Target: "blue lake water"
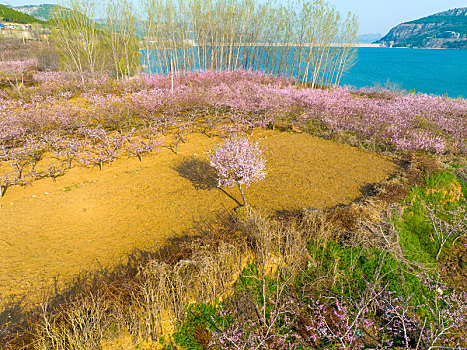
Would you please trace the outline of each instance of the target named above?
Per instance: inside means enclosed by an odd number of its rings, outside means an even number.
[[[359,48],[356,64],[341,78],[341,85],[349,85],[359,88],[363,87],[386,86],[430,94],[445,95],[455,98],[459,97],[467,98],[467,50],[431,49],[374,48]],[[144,53],[141,62],[145,64]],[[156,69],[154,73],[160,73]],[[152,67],[158,66],[153,63]]]
[[[386,48],[358,48],[358,59],[355,65],[342,77],[341,84],[359,87],[365,87],[379,85],[385,86],[388,82],[406,90],[414,90],[418,92],[441,95],[446,94],[450,97],[462,97],[467,98],[467,50],[408,49]]]

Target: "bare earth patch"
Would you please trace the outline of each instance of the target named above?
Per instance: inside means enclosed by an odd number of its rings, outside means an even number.
[[[240,202],[241,198],[236,188],[226,189],[227,194],[216,187],[213,170],[206,163],[206,152],[222,140],[199,134],[190,135],[188,144],[180,144],[178,155],[166,149],[140,162],[136,159],[121,159],[99,171],[98,169],[74,168],[55,182],[50,179],[39,180],[24,188],[10,188],[4,198],[0,199],[0,304],[14,295],[25,296],[27,300],[38,301],[42,290],[48,290],[55,285],[61,286],[81,272],[103,267],[111,267],[123,262],[128,254],[136,249],[155,251],[167,238],[190,231],[196,221],[207,220],[220,211],[234,209],[238,204],[228,194]],[[323,208],[350,202],[361,196],[361,188],[366,184],[382,181],[396,171],[396,165],[390,160],[378,155],[317,138],[310,135],[262,130],[254,133],[265,151],[268,173],[266,179],[246,189],[246,196],[252,206],[270,212],[311,207]]]

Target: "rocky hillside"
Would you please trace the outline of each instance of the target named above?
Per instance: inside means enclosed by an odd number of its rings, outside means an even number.
[[[382,38],[383,35],[379,34],[381,33],[375,33],[377,34],[370,33],[372,34],[363,34],[358,37],[359,43],[372,43]]]
[[[8,7],[4,5],[0,5],[0,22],[11,22],[23,24],[41,23],[41,20],[40,20],[29,15]]]
[[[31,16],[42,21],[48,21],[50,18],[57,5],[49,4],[43,4],[41,5],[27,5],[23,6],[13,7],[15,10]]]
[[[461,8],[453,9],[401,24],[391,29],[388,34],[376,42],[388,47],[445,48],[460,48],[467,49],[467,7]]]

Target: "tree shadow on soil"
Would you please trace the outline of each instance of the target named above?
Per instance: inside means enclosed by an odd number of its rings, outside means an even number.
[[[215,218],[200,218],[193,222],[193,228],[176,236],[168,238],[160,248],[152,250],[146,250],[136,249],[127,255],[126,262],[116,266],[110,267],[99,266],[96,270],[83,272],[61,288],[57,288],[57,282],[48,290],[43,291],[40,303],[27,301],[25,297],[11,296],[1,305],[0,314],[0,349],[29,349],[35,340],[36,328],[43,316],[42,306],[46,305],[48,315],[64,312],[90,295],[102,297],[115,303],[121,302],[121,298],[139,294],[138,275],[147,264],[152,261],[173,265],[182,260],[190,259],[198,247],[215,247],[222,242],[232,242],[242,238],[238,236],[237,217],[228,211],[219,213]]]
[[[240,202],[230,194],[223,189],[218,186],[217,174],[215,169],[206,161],[193,156],[183,158],[174,169],[177,171],[180,176],[190,181],[196,190],[205,190],[218,189],[230,198],[236,202],[238,206],[242,206]]]
[[[207,161],[199,159],[196,157],[186,157],[174,168],[182,178],[188,179],[197,190],[209,190],[217,188],[217,176],[216,171]]]

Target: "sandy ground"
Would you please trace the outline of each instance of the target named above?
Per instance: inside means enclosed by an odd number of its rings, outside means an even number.
[[[237,203],[216,187],[215,174],[206,161],[206,152],[221,141],[217,138],[212,139],[200,134],[193,134],[187,144],[180,144],[178,155],[166,149],[140,162],[136,159],[121,159],[103,169],[74,168],[54,182],[50,179],[39,180],[24,188],[9,188],[4,198],[0,198],[0,300],[6,301],[15,295],[34,302],[44,296],[44,291],[64,284],[82,271],[87,271],[102,267],[111,267],[123,262],[128,254],[137,249],[154,251],[166,239],[190,230],[196,221],[207,220],[218,212],[235,208]],[[365,184],[379,182],[395,172],[396,166],[389,160],[375,154],[316,138],[307,134],[296,134],[261,130],[254,137],[259,139],[268,161],[268,176],[260,182],[249,187],[245,193],[252,206],[268,211],[291,210],[306,207],[328,207],[343,203],[348,203],[361,196],[360,190]],[[236,188],[225,189],[231,196],[241,201]]]

